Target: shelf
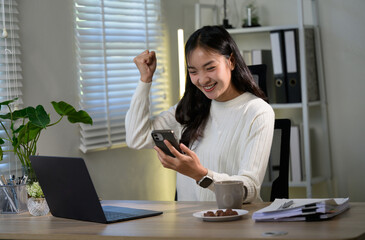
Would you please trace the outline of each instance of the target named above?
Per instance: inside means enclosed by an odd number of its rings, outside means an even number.
[[[269,26],[255,27],[241,28],[231,29],[227,29],[228,32],[232,35],[238,34],[253,33],[267,32],[279,30],[294,29],[298,29],[299,27],[299,25],[281,25],[277,26]],[[308,25],[303,26],[306,28],[311,28],[314,26]]]
[[[308,182],[306,181],[294,182],[290,181],[289,183],[289,187],[306,187],[308,186]],[[317,184],[323,182],[325,182],[327,180],[326,177],[320,176],[322,177],[313,177],[310,182],[312,184]],[[263,182],[262,185],[264,187],[270,187],[272,186],[272,182]]]
[[[273,109],[299,109],[303,107],[303,104],[301,103],[282,103],[280,104],[270,104]],[[321,102],[319,101],[315,101],[313,102],[309,102],[308,105],[309,107],[320,106]]]

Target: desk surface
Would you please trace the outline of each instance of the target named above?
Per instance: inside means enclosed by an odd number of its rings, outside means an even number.
[[[191,215],[195,212],[217,208],[215,202],[165,202],[143,201],[103,201],[109,205],[149,209],[164,211],[162,215],[146,218],[110,224],[103,224],[58,218],[49,215],[40,217],[34,217],[27,213],[11,215],[0,214],[0,239],[75,239],[79,240],[88,239],[176,239],[180,240],[189,239],[302,239],[365,239],[365,203],[351,203],[351,208],[342,214],[330,220],[318,222],[254,222],[251,218],[253,212],[268,205],[267,203],[251,204],[242,207],[250,212],[240,220],[229,222],[204,222]],[[263,232],[282,231],[288,232],[285,236],[271,237],[263,236]]]

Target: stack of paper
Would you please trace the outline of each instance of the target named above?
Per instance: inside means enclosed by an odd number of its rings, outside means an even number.
[[[327,219],[335,216],[343,212],[349,208],[349,198],[333,198],[331,199],[277,199],[273,202],[269,206],[254,212],[252,218],[257,221],[314,221]]]

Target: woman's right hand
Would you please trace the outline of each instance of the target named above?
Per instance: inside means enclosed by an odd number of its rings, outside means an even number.
[[[133,59],[135,60],[133,60],[137,67],[140,73],[141,77],[141,81],[148,83],[152,82],[152,78],[154,73],[156,69],[157,63],[156,55],[154,51],[145,50],[145,51],[140,54]]]

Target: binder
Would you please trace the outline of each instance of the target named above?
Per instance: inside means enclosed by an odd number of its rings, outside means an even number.
[[[286,69],[286,75],[287,79],[286,83],[287,93],[287,99],[288,103],[296,103],[301,102],[301,91],[299,59],[299,53],[297,33],[297,29],[291,29],[289,30],[284,30],[285,55]]]
[[[290,158],[291,174],[291,178],[293,182],[299,182],[303,180],[301,162],[301,154],[300,147],[301,149],[300,140],[299,126],[293,126],[291,127],[290,146]]]
[[[298,32],[296,29],[292,29],[288,30],[285,30],[284,33],[285,55],[287,84],[287,95],[288,103],[296,103],[302,101],[301,90],[301,81],[299,49]],[[314,42],[314,31],[311,27],[304,30],[305,36],[306,67],[307,85],[307,89],[308,101],[314,101],[319,100],[319,94],[317,73],[316,62],[315,47]]]
[[[266,82],[264,83],[265,89],[263,89],[265,93],[268,98],[270,103],[274,102],[274,95],[275,97],[274,90],[274,81],[273,68],[272,55],[271,50],[267,49],[255,49],[253,50],[252,51],[252,64],[255,65],[260,65],[265,64],[266,66]]]
[[[316,101],[320,99],[319,94],[318,82],[317,73],[317,69],[316,56],[314,38],[314,29],[312,28],[308,28],[306,29],[305,30],[305,38],[306,60],[306,65],[307,85],[308,101]]]
[[[286,71],[285,54],[285,50],[283,34],[282,29],[277,31],[271,31],[270,36],[272,55],[273,70],[274,78],[274,83],[275,95],[276,103],[287,103],[287,99],[286,78]]]

